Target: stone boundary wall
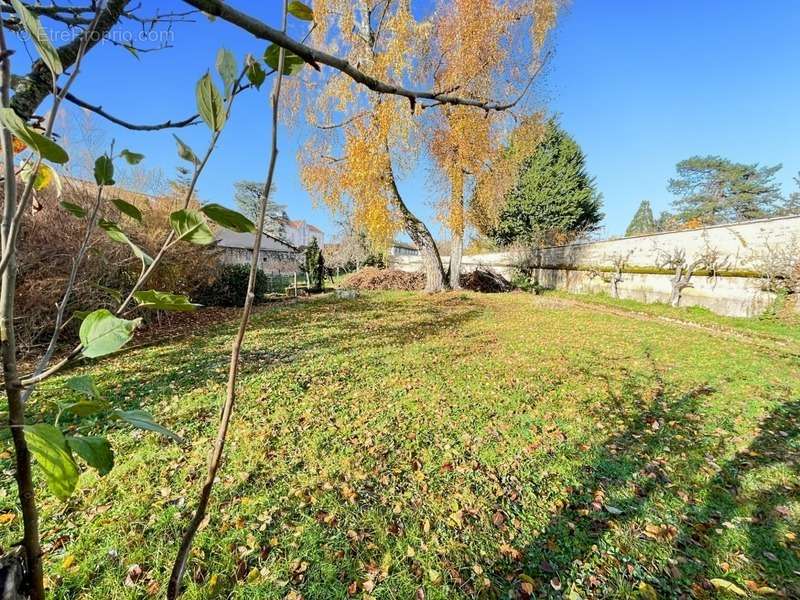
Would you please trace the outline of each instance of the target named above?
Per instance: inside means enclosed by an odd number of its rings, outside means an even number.
[[[633,271],[624,274],[618,288],[620,297],[649,302],[669,302],[671,287],[671,275],[657,270],[659,253],[683,250],[689,263],[710,248],[725,258],[724,269],[719,277],[696,275],[692,278],[693,287],[684,290],[680,305],[705,307],[719,314],[734,316],[754,316],[760,314],[774,302],[774,294],[761,290],[760,264],[773,247],[796,247],[800,252],[800,216],[768,219],[595,242],[584,242],[541,249],[537,275],[542,286],[582,293],[608,291],[610,286],[597,271],[612,268],[616,256],[627,256],[627,268]],[[461,272],[469,272],[479,268],[493,271],[510,278],[522,260],[521,253],[511,251],[464,256]],[[421,270],[421,257],[393,257],[392,266],[407,271]],[[449,256],[442,259],[447,264]]]

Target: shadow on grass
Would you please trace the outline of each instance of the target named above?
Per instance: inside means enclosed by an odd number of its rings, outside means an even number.
[[[606,573],[592,566],[602,551],[615,551],[605,547],[601,540],[609,530],[637,526],[636,522],[644,513],[648,498],[662,487],[669,484],[670,477],[664,457],[674,448],[684,447],[696,435],[698,428],[694,415],[700,398],[714,392],[705,386],[682,392],[668,389],[656,372],[657,389],[650,400],[641,397],[641,390],[630,380],[626,379],[619,397],[597,417],[600,423],[618,423],[618,431],[607,439],[598,453],[583,466],[582,475],[570,486],[573,490],[565,505],[556,511],[541,532],[522,552],[522,560],[514,570],[512,563],[505,562],[492,578],[504,594],[519,588],[519,582],[526,576],[535,579],[537,597],[551,593],[559,598],[562,592],[570,594],[572,586],[584,593],[601,594],[608,583]],[[627,573],[632,582],[643,578],[644,574],[635,561],[630,560]],[[666,535],[670,534],[669,524],[659,523]],[[624,563],[629,561],[621,551],[616,560]],[[631,403],[629,397],[640,397],[641,404]],[[614,500],[614,496],[625,497],[624,501]]]
[[[800,399],[778,405],[760,424],[759,433],[748,446],[722,465],[708,485],[704,502],[688,510],[689,523],[693,526],[677,541],[677,546],[688,556],[712,552],[722,533],[731,526],[744,528],[747,538],[746,547],[741,548],[746,561],[756,565],[763,579],[754,583],[759,587],[780,588],[788,597],[800,598],[800,554],[796,540],[792,543],[780,531],[789,518],[787,505],[800,495]],[[789,477],[757,491],[747,491],[755,482],[748,478],[762,476],[772,468],[787,469]],[[743,507],[749,516],[743,518],[738,514]]]
[[[522,549],[519,560],[499,560],[488,574],[501,597],[528,598],[522,582],[532,583],[535,597],[608,597],[609,590],[636,590],[640,582],[647,582],[661,598],[715,596],[709,578],[724,576],[715,572],[718,557],[715,545],[744,503],[751,518],[743,518],[747,541],[738,549],[746,562],[757,563],[765,579],[757,585],[775,587],[787,597],[800,597],[800,552],[785,543],[779,525],[787,519],[786,506],[800,491],[800,448],[799,439],[800,400],[779,404],[762,422],[759,434],[750,445],[720,467],[710,458],[720,450],[720,441],[703,433],[697,410],[701,399],[715,392],[707,386],[681,391],[667,388],[656,372],[659,392],[648,402],[643,398],[641,408],[622,399],[642,392],[627,380],[618,399],[600,418],[607,423],[623,421],[620,431],[606,440],[599,454],[588,460],[578,481],[573,483],[567,503],[556,510],[539,535]],[[788,464],[794,477],[753,495],[740,498],[743,481],[750,473],[780,464]],[[682,490],[672,481],[670,460],[680,454],[680,469],[691,474],[715,467],[718,473],[704,486]],[[662,521],[655,520],[647,500],[672,495],[679,498],[685,518],[664,516]],[[617,548],[604,539],[607,533],[623,530],[631,545]],[[522,516],[512,505],[507,507],[509,514]],[[614,495],[626,498],[616,502]]]
[[[264,373],[286,364],[309,358],[312,353],[356,353],[366,351],[376,353],[420,342],[463,325],[480,314],[481,310],[474,302],[462,300],[457,304],[439,302],[428,297],[415,295],[410,299],[361,298],[354,301],[327,299],[264,310],[254,316],[242,351],[239,375],[240,386],[245,385],[250,377]],[[226,381],[231,341],[235,334],[236,322],[213,325],[203,337],[185,338],[175,343],[138,349],[116,355],[112,366],[101,363],[83,365],[93,372],[102,393],[119,409],[147,408],[170,396],[182,396]],[[37,394],[43,400],[40,420],[52,423],[59,408],[47,399],[54,395],[51,390],[41,389]],[[193,424],[216,423],[218,405],[199,407]],[[66,426],[78,422],[65,415],[61,422]]]

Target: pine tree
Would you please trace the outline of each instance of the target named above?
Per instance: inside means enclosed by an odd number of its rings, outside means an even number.
[[[595,230],[604,216],[601,212],[602,200],[595,188],[594,179],[587,174],[585,166],[585,157],[579,145],[552,119],[547,125],[547,131],[531,156],[523,161],[517,183],[508,196],[506,205],[501,213],[498,225],[489,234],[499,244],[506,245],[514,242],[535,243],[554,235],[562,237]]]
[[[264,182],[241,180],[234,183],[235,192],[234,200],[239,210],[254,222],[258,220],[261,196],[264,188]],[[286,206],[277,204],[268,197],[264,230],[268,234],[281,238],[285,237],[285,231],[284,218]],[[274,183],[269,193],[270,197],[276,192]]]
[[[695,156],[680,162],[676,166],[678,176],[669,181],[668,190],[679,197],[673,204],[678,220],[684,223],[696,219],[705,224],[715,224],[756,219],[768,216],[779,210],[782,199],[779,186],[774,179],[775,174],[782,166],[761,167],[757,164],[741,164],[716,156]]]
[[[776,214],[779,216],[800,216],[800,171],[797,177],[793,178],[798,187],[798,190],[791,193]]]
[[[645,200],[641,203],[627,229],[625,233],[626,237],[651,233],[656,232],[656,225],[652,209],[649,201]]]

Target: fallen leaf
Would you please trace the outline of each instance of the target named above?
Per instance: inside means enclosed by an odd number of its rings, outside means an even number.
[[[638,586],[638,591],[640,597],[646,600],[658,600],[658,596],[656,590],[649,584],[645,582],[640,582]]]
[[[534,590],[534,586],[531,582],[525,581],[526,582],[522,582],[520,587],[522,592],[529,596],[533,594]]]
[[[746,597],[747,593],[736,585],[724,579],[715,578],[710,580],[711,585],[716,589],[726,591],[741,597]]]
[[[521,553],[516,549],[504,542],[500,546],[499,550],[502,555],[516,561],[520,560],[522,557]]]
[[[141,566],[137,564],[135,564],[129,567],[124,583],[125,587],[135,587],[138,581],[142,579],[144,572]]]
[[[505,516],[503,512],[498,510],[493,514],[492,521],[495,526],[498,527],[502,526],[505,521]]]

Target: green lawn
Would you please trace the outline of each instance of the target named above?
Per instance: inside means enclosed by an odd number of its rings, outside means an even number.
[[[261,310],[247,339],[240,397],[210,520],[199,534],[187,577],[187,598],[421,599],[468,598],[620,598],[737,597],[714,587],[730,581],[746,595],[769,595],[769,589],[800,599],[800,346],[792,331],[770,330],[772,344],[748,335],[746,327],[712,331],[639,314],[639,306],[575,303],[561,296],[385,293],[350,301],[323,299]],[[54,598],[137,598],[162,595],[178,535],[195,503],[217,419],[233,325],[228,323],[182,341],[125,353],[92,369],[101,388],[119,407],[145,407],[188,440],[182,448],[149,433],[112,432],[118,466],[105,478],[87,472],[69,504],[42,499],[48,581]],[[16,511],[11,462],[6,452],[0,482],[0,512]],[[53,412],[53,400],[66,397],[56,380],[43,389],[30,411],[33,419]],[[0,526],[0,543],[6,548],[20,538],[20,517]]]

